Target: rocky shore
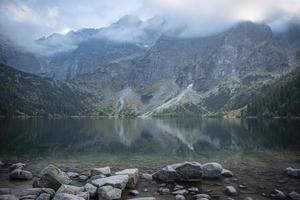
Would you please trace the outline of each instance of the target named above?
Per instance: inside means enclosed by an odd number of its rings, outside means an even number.
[[[29,171],[24,163],[6,164],[0,161],[1,173],[6,173],[7,181],[15,183],[19,187],[3,187],[1,183],[0,194],[0,200],[31,200],[35,199],[40,200],[87,200],[91,199],[106,200],[120,199],[143,200],[161,200],[166,199],[187,200],[192,199],[199,200],[222,199],[243,199],[247,200],[258,199],[285,199],[300,200],[300,197],[298,185],[300,180],[300,170],[290,167],[281,170],[286,179],[278,180],[276,176],[271,177],[270,181],[276,181],[281,184],[278,184],[272,190],[268,189],[257,180],[256,188],[249,184],[240,182],[239,178],[234,171],[227,168],[216,162],[212,162],[201,164],[197,162],[186,162],[168,165],[158,170],[151,172],[142,172],[137,168],[131,168],[113,171],[109,166],[96,166],[90,169],[78,172],[74,171],[65,171],[54,165],[50,164],[36,174]],[[283,191],[280,189],[282,183],[287,186],[290,178],[296,184],[295,187],[289,187]]]

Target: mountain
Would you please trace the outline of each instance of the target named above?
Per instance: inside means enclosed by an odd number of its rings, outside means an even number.
[[[250,116],[276,117],[283,117],[296,116],[300,117],[300,69],[299,67],[294,70],[288,74],[279,79],[274,85],[271,85],[266,88],[264,88],[264,92],[260,93],[257,93],[254,99],[247,107],[245,115]]]
[[[138,116],[147,117],[151,116],[188,114],[195,115],[213,115],[243,108],[253,100],[258,91],[263,91],[282,77],[298,66],[300,62],[300,28],[299,24],[291,24],[285,31],[275,32],[267,25],[247,21],[238,23],[224,31],[213,35],[198,37],[185,37],[181,34],[185,28],[172,29],[162,18],[154,18],[144,21],[132,16],[126,16],[107,27],[96,29],[84,29],[76,31],[72,31],[65,35],[55,34],[38,40],[37,43],[51,54],[36,56],[40,64],[40,69],[33,70],[35,74],[42,74],[57,79],[68,80],[59,82],[74,86],[74,91],[87,92],[94,97],[101,96],[95,102],[97,114],[108,116]]]
[[[88,91],[83,90],[79,87],[69,83],[61,81],[56,81],[49,78],[44,78],[34,75],[19,71],[5,65],[1,64],[0,69],[0,115],[9,116],[19,115],[42,116],[50,116],[91,115],[95,114],[95,104],[98,98]]]

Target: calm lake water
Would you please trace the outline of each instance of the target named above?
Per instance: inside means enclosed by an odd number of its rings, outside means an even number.
[[[300,152],[300,120],[266,120],[262,121],[256,120],[249,120],[245,121],[235,120],[184,118],[160,119],[109,119],[87,118],[71,119],[0,119],[0,158],[8,160],[28,159],[38,162],[71,162],[84,164],[102,161],[102,162],[129,165],[144,165],[156,163],[171,162],[184,160],[211,159],[220,159],[228,157],[256,155],[277,152]]]

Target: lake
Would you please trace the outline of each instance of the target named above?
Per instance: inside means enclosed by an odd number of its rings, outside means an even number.
[[[215,160],[236,159],[248,157],[267,156],[274,154],[289,153],[299,155],[300,149],[300,124],[298,120],[259,120],[253,119],[249,120],[201,119],[197,118],[129,119],[77,118],[69,119],[0,119],[0,159],[14,161],[25,160],[38,165],[46,165],[46,163],[66,163],[75,166],[88,166],[97,163],[102,163],[113,166],[121,166],[154,167],[176,162],[188,160]]]

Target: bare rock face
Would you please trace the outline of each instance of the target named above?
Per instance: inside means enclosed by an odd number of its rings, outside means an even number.
[[[184,162],[186,163],[181,163],[169,165],[154,173],[152,176],[154,180],[165,182],[184,181],[196,181],[201,179],[202,177],[202,167],[200,163],[194,162]]]
[[[122,190],[118,188],[115,188],[111,186],[105,186],[98,188],[97,193],[98,191],[98,199],[101,200],[110,200],[121,199]]]
[[[34,181],[33,186],[36,187],[42,187],[51,188],[55,190],[56,190],[63,184],[67,184],[71,183],[71,180],[66,173],[61,170],[57,167],[53,165],[49,165],[40,172],[39,177],[39,178]]]

